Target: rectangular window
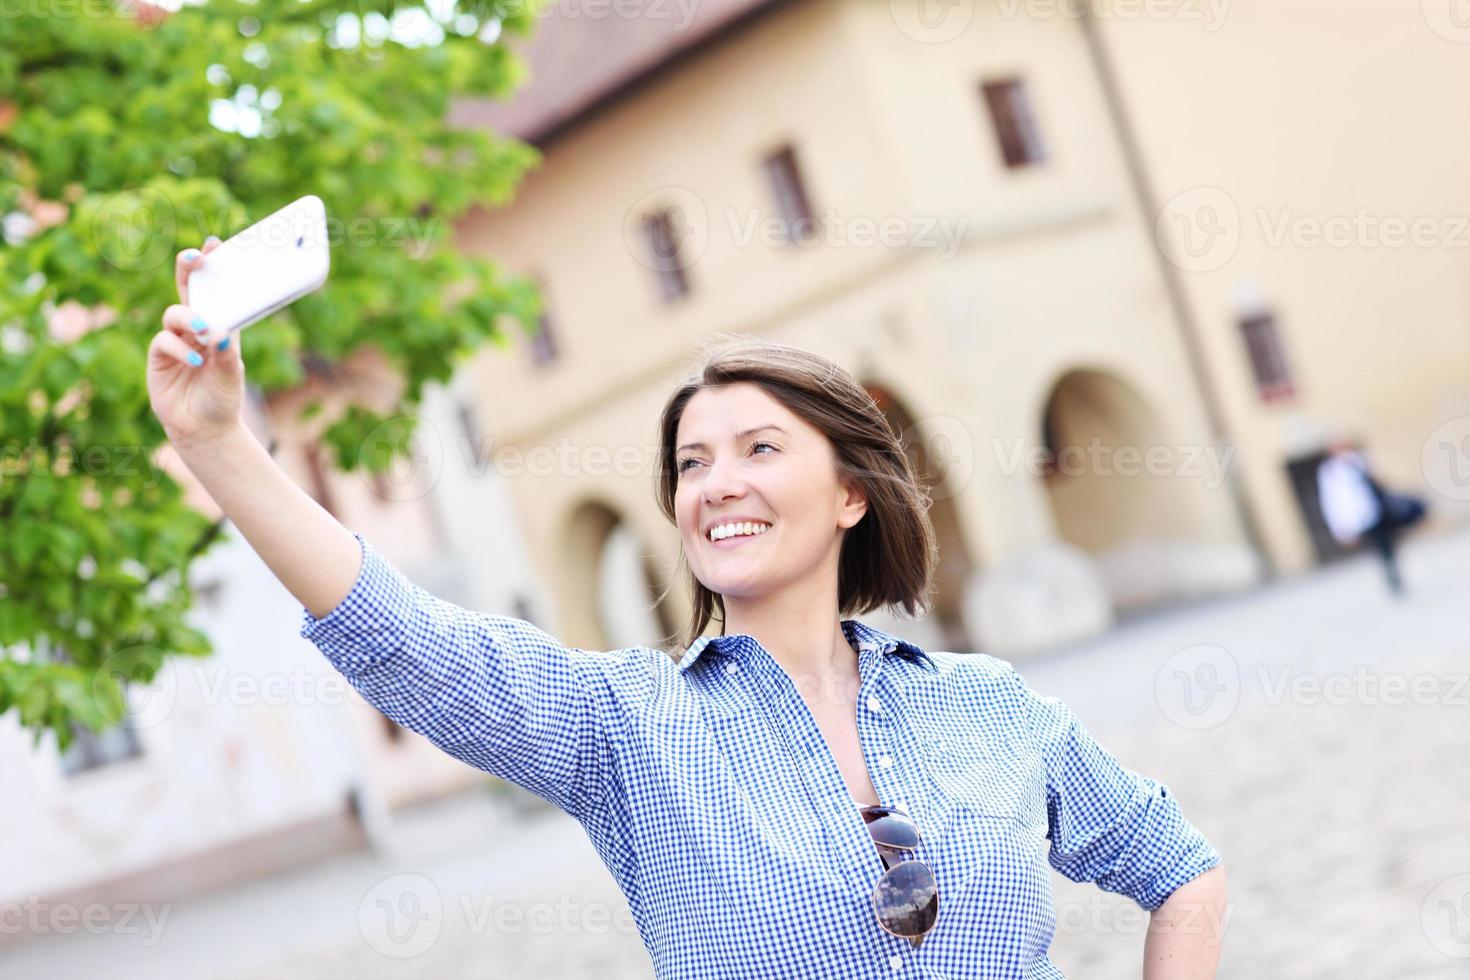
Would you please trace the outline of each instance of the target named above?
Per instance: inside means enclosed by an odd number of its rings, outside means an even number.
[[[983,83],[982,90],[997,137],[1005,165],[1012,169],[1039,164],[1045,160],[1045,150],[1031,108],[1024,82],[1018,78],[1012,77]]]
[[[788,145],[767,157],[764,162],[764,167],[774,195],[787,241],[793,244],[800,244],[811,240],[815,227],[815,220],[801,175],[794,148]]]
[[[643,225],[651,258],[651,265],[657,275],[662,297],[667,303],[689,293],[689,286],[680,252],[681,236],[675,220],[678,213],[676,209],[668,209],[643,217]]]
[[[70,776],[142,755],[141,746],[128,718],[124,717],[118,725],[105,729],[98,734],[83,726],[73,724],[72,729],[76,738],[61,757],[63,772]]]
[[[1274,314],[1266,311],[1242,316],[1240,323],[1259,395],[1265,402],[1290,399],[1295,393],[1291,372],[1282,347]]]
[[[547,366],[558,358],[558,348],[553,332],[546,291],[544,283],[538,277],[534,279],[541,305],[541,309],[537,316],[536,331],[530,336],[530,349],[533,364],[539,367]]]
[[[490,458],[490,447],[485,440],[474,403],[466,398],[459,401],[457,407],[457,414],[462,436],[471,451],[473,461],[477,464],[485,464]]]

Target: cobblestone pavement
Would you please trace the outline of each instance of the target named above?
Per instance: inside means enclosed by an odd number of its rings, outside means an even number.
[[[1374,566],[1359,561],[1273,588],[1130,622],[1084,647],[1017,664],[1032,688],[1062,697],[1123,763],[1164,781],[1225,856],[1232,898],[1220,976],[1247,980],[1470,977],[1470,562],[1470,534],[1418,542],[1405,555],[1410,599],[1389,599]],[[0,956],[0,977],[131,977],[302,980],[650,978],[652,967],[615,886],[575,822],[552,810],[513,822],[514,839],[489,847],[482,842],[507,831],[505,814],[475,797],[446,802],[401,820],[392,857],[356,854],[292,875],[177,906],[161,941],[148,950],[115,936],[59,937]],[[1058,926],[1052,957],[1070,977],[1098,980],[1139,976],[1147,915],[1129,901],[1057,877]]]

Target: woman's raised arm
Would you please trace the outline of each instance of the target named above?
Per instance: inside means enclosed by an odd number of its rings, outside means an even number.
[[[202,249],[187,249],[176,258],[176,280],[180,302],[165,310],[162,329],[149,344],[147,382],[152,407],[181,459],[280,581],[314,616],[324,616],[342,601],[358,576],[361,552],[354,536],[285,475],[243,422],[244,369],[238,338],[205,324],[188,306],[188,276],[220,242],[212,238]]]
[[[399,724],[421,734],[458,759],[527,788],[580,818],[598,807],[615,777],[606,706],[611,703],[608,674],[625,665],[637,673],[640,665],[611,654],[572,650],[526,621],[474,612],[438,599],[413,585],[367,542],[348,530],[288,478],[242,421],[244,371],[237,340],[201,323],[187,305],[187,275],[205,259],[197,249],[180,253],[176,270],[181,302],[169,308],[148,352],[148,386],[152,405],[181,458],[270,569],[307,610],[301,630],[372,705]],[[662,656],[653,651],[623,651],[629,657]]]

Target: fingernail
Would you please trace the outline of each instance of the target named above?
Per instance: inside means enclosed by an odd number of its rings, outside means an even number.
[[[194,315],[189,324],[196,333],[203,333],[208,329],[207,324],[198,315]]]
[[[219,343],[217,346],[217,350],[223,351],[227,349],[229,345],[230,339],[229,335],[226,335]]]
[[[202,356],[196,351],[190,351],[187,356],[187,360],[190,365],[197,367],[202,365],[203,361]]]
[[[217,236],[213,235],[209,235],[205,241],[205,245],[215,244],[221,241]]]
[[[193,262],[201,255],[200,250],[191,248],[184,251],[183,258],[185,262]]]

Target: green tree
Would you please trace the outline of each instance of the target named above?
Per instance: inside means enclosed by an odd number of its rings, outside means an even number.
[[[244,338],[250,380],[265,392],[299,384],[307,358],[332,363],[368,344],[380,351],[404,379],[400,403],[387,415],[353,406],[334,420],[325,435],[342,469],[385,470],[395,443],[367,434],[412,412],[428,382],[448,380],[458,363],[486,341],[504,341],[502,318],[531,327],[538,302],[530,285],[449,247],[454,220],[472,207],[504,203],[536,156],[524,143],[445,123],[452,95],[505,97],[520,79],[521,66],[502,41],[530,30],[536,15],[524,0],[398,4],[376,0],[210,0],[169,13],[151,5],[115,10],[109,0],[43,0],[30,16],[0,15],[0,215],[5,216],[0,282],[0,714],[13,709],[38,741],[48,729],[67,747],[77,724],[98,730],[122,718],[125,682],[150,682],[168,656],[208,654],[207,638],[187,624],[190,562],[219,539],[221,529],[182,502],[181,488],[152,464],[164,433],[149,409],[143,369],[147,343],[175,294],[173,255],[213,234],[225,238],[307,192],[323,198],[329,215],[333,265],[326,287],[248,330]]]

